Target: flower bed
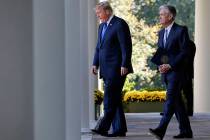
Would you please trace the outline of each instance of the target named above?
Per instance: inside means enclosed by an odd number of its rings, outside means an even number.
[[[130,91],[125,93],[123,100],[125,103],[136,102],[164,102],[166,98],[166,94],[165,91],[150,91],[144,90],[142,91]]]
[[[141,91],[130,91],[125,93],[123,97],[123,104],[124,110],[126,113],[130,113],[147,112],[162,112],[163,108],[163,104],[166,98],[166,92],[164,91],[152,91],[145,90]],[[103,92],[99,91],[100,90],[95,90],[95,94],[94,95],[95,99],[95,103],[96,105],[100,105],[102,103],[103,97]]]
[[[143,91],[134,91],[126,92],[123,99],[124,105],[123,103],[124,111],[127,113],[136,113],[153,112],[162,112],[163,110],[163,104],[165,100],[166,96],[165,91],[149,91],[145,90]]]

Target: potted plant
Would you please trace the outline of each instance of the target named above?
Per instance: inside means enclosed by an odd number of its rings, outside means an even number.
[[[101,105],[103,101],[103,96],[104,96],[103,92],[97,89],[95,89],[94,92],[94,96],[95,110],[95,119],[97,120],[100,116],[101,109]]]

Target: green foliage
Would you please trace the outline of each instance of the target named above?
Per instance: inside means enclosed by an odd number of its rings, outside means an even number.
[[[167,90],[165,88],[161,87],[148,87],[140,89],[140,91],[162,91]]]
[[[177,13],[176,22],[182,25],[186,25],[187,26],[189,30],[189,34],[192,39],[194,38],[194,26],[195,4],[195,0],[134,0],[135,2],[134,6],[135,5],[133,10],[138,19],[144,19],[146,23],[146,24],[153,25],[157,24],[158,22],[158,18],[159,6],[163,5],[164,4],[169,4],[175,6],[177,10]]]
[[[157,33],[160,27],[159,25],[155,25],[151,26],[152,25],[147,25],[143,19],[137,19],[137,18],[133,13],[134,0],[110,0],[111,4],[114,8],[114,14],[125,19],[128,24],[129,25],[132,37],[133,52],[132,57],[132,61],[134,69],[134,74],[130,74],[128,77],[128,81],[132,83],[135,82],[134,89],[138,89],[149,86],[162,86],[160,82],[161,81],[152,81],[155,79],[160,79],[160,75],[156,73],[156,69],[151,69],[148,64],[148,58],[151,58],[156,48],[157,37]],[[149,64],[154,67],[156,67],[152,64]]]
[[[161,27],[158,23],[158,15],[159,11],[158,9],[160,5],[165,4],[169,4],[174,5],[177,9],[177,17],[176,19],[177,23],[188,26],[191,38],[192,38],[194,31],[194,7],[194,0],[109,0],[114,10],[114,14],[125,19],[128,24],[129,25],[132,37],[133,52],[132,57],[132,62],[134,69],[134,74],[128,75],[128,79],[125,84],[124,91],[127,91],[135,89],[137,90],[148,87],[159,87],[163,88],[161,81],[160,75],[161,74],[157,73],[156,66],[150,62],[150,60],[157,47],[156,45],[157,39],[157,33]]]
[[[127,78],[124,85],[123,89],[123,93],[124,93],[128,91],[134,90],[135,86],[135,82],[130,80],[130,79]]]

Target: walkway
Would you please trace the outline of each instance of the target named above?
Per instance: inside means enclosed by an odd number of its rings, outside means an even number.
[[[83,134],[82,140],[153,140],[156,138],[151,135],[148,135],[148,129],[151,128],[155,128],[158,124],[160,120],[161,116],[157,113],[144,113],[139,114],[131,113],[133,114],[128,113],[130,114],[126,114],[128,129],[127,137],[123,137],[109,138],[96,135],[91,136],[90,134],[85,136]],[[193,140],[210,140],[210,113],[198,113],[200,114],[196,114],[192,117],[190,117],[191,124],[193,132],[194,132],[194,136]],[[178,128],[177,122],[175,117],[173,117],[168,127],[164,140],[172,140],[174,135],[176,135],[179,133]],[[86,137],[87,139],[84,138]]]

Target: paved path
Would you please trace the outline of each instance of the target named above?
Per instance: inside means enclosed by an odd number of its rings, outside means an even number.
[[[155,128],[158,124],[160,120],[161,116],[157,113],[132,113],[126,114],[126,118],[128,127],[128,130],[127,137],[119,137],[111,138],[103,137],[99,135],[94,135],[86,134],[86,136],[82,135],[82,140],[154,140],[155,138],[154,136],[150,135],[148,135],[148,129],[151,128]],[[194,136],[193,140],[210,140],[210,113],[198,113],[200,114],[196,114],[192,117],[190,117],[191,124],[194,135]],[[175,117],[173,117],[168,127],[164,140],[173,140],[173,136],[179,134],[177,121]],[[87,139],[84,138],[86,137]]]

